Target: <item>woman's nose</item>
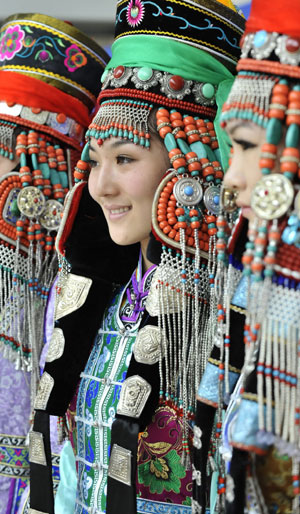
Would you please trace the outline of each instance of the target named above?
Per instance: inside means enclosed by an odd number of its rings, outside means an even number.
[[[231,157],[231,162],[229,167],[225,174],[223,184],[225,187],[239,190],[243,190],[246,186],[245,176],[243,170],[243,160],[234,155]]]
[[[91,194],[98,197],[102,197],[116,194],[116,188],[117,186],[113,171],[107,164],[102,164],[95,167],[92,171],[89,180],[89,186]]]

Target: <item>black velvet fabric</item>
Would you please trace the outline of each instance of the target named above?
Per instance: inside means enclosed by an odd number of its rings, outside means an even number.
[[[50,442],[49,415],[44,411],[37,410],[35,413],[34,425],[33,430],[43,434],[43,438],[46,457],[47,462],[47,466],[33,463],[30,462],[30,505],[32,509],[50,514],[54,514],[54,500],[53,496],[52,473],[51,453]]]
[[[83,190],[78,210],[72,230],[66,244],[66,257],[71,266],[71,273],[90,278],[93,282],[86,301],[81,308],[57,321],[55,325],[63,330],[65,341],[65,349],[61,358],[46,364],[45,369],[54,379],[54,385],[47,406],[47,412],[54,415],[64,415],[75,391],[80,378],[80,373],[84,368],[100,325],[105,308],[110,299],[115,283],[123,284],[128,281],[137,264],[139,252],[139,244],[123,247],[117,245],[110,239],[106,222],[100,206],[90,197],[87,186]]]
[[[233,479],[234,483],[234,500],[231,502],[226,502],[226,514],[244,514],[245,502],[246,476],[247,471],[247,467],[249,463],[249,454],[241,449],[234,448],[232,457],[230,465],[230,475]]]
[[[135,486],[137,469],[137,453],[139,426],[138,422],[129,417],[127,420],[123,419],[116,419],[112,426],[112,439],[111,448],[113,448],[113,441],[118,443],[118,445],[131,451],[131,486],[122,483],[108,476],[107,487],[107,500],[106,513],[109,514],[136,514],[137,510],[136,503],[136,490]]]

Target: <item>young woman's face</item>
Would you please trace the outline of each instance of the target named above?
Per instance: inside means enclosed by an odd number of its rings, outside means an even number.
[[[261,152],[261,147],[265,142],[265,129],[264,129],[250,121],[234,119],[227,123],[226,130],[231,140],[233,147],[233,154],[231,164],[228,170],[225,174],[224,181],[224,186],[235,189],[238,194],[236,202],[238,207],[242,208],[242,215],[250,220],[254,219],[254,214],[250,206],[251,202],[251,194],[254,187],[262,176],[259,165],[259,161]]]
[[[155,191],[164,173],[170,167],[167,152],[157,138],[152,138],[150,151],[127,140],[116,138],[107,139],[102,146],[98,145],[96,139],[91,138],[90,145],[90,157],[92,167],[88,182],[90,195],[101,207],[104,213],[112,240],[119,245],[126,245],[138,242],[142,243],[148,240],[151,227],[151,209]]]

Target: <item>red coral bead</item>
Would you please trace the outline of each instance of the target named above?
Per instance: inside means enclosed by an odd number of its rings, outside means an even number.
[[[114,78],[119,79],[122,77],[125,71],[125,67],[121,65],[117,67],[116,67],[113,73],[114,77]]]
[[[286,50],[291,53],[294,53],[298,51],[300,47],[300,40],[297,38],[288,38],[286,42]]]
[[[181,90],[183,88],[184,84],[184,79],[181,77],[177,75],[173,75],[170,79],[169,81],[169,85],[172,90],[177,91]]]

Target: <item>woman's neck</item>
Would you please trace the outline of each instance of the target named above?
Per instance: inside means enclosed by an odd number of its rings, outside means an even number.
[[[154,264],[148,259],[147,258],[147,249],[149,241],[149,238],[142,240],[141,243],[142,260],[143,266],[143,274]]]

